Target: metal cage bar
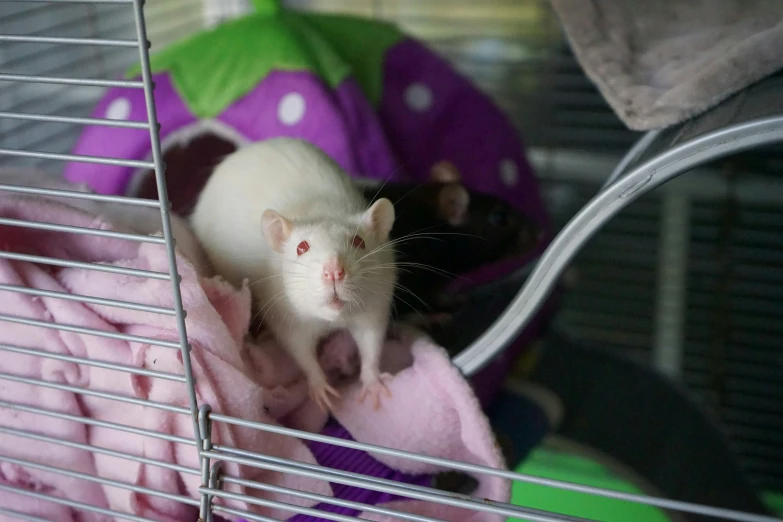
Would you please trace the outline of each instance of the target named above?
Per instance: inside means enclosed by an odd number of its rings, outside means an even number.
[[[0,191],[12,192],[22,194],[26,194],[89,200],[110,203],[125,204],[134,206],[159,207],[160,203],[156,200],[151,200],[122,196],[112,196],[75,191],[71,191],[55,189],[48,189],[16,185],[0,184]]]
[[[144,129],[148,129],[150,125],[146,122],[132,121],[114,120],[103,118],[70,117],[62,116],[53,116],[37,114],[14,112],[0,112],[0,118],[21,120],[33,122],[44,122],[70,124],[91,125],[98,125],[112,127]]]
[[[12,226],[26,228],[75,234],[92,235],[102,237],[157,244],[165,244],[165,239],[161,237],[129,233],[102,230],[85,227],[74,226],[15,219],[0,218],[0,225]]]
[[[145,369],[116,363],[112,363],[91,359],[64,355],[42,350],[26,348],[0,343],[0,351],[34,356],[85,365],[128,373],[178,382],[185,383],[185,376],[171,373]]]
[[[50,265],[68,268],[76,268],[88,270],[101,271],[115,274],[163,280],[170,280],[171,276],[167,273],[138,269],[130,269],[102,264],[65,260],[44,256],[21,254],[6,252],[0,252],[0,258]]]
[[[95,297],[78,294],[36,289],[14,285],[0,284],[0,291],[14,292],[41,297],[46,297],[57,299],[69,300],[79,302],[84,304],[88,303],[97,305],[128,309],[172,316],[176,314],[175,309],[124,301]]]
[[[105,46],[130,47],[136,47],[138,43],[134,40],[106,39],[98,38],[82,38],[60,37],[27,36],[21,35],[0,35],[0,42],[29,43],[59,44],[66,45],[82,45]]]
[[[172,295],[179,338],[179,346],[185,377],[196,448],[201,449],[204,444],[201,435],[198,416],[199,408],[190,356],[191,347],[188,338],[185,316],[179,284],[181,279],[178,274],[177,264],[170,218],[170,207],[162,158],[161,143],[155,103],[149,53],[149,42],[147,38],[142,0],[133,0],[133,14],[136,28],[142,79],[148,119],[155,179],[160,206],[163,233],[171,278]],[[200,519],[204,519],[209,515],[205,510],[205,502],[197,501]],[[203,456],[199,453],[199,459],[203,461]],[[207,463],[202,462],[202,467]]]
[[[46,519],[23,513],[10,509],[0,508],[0,515],[3,515],[30,522],[52,522]]]
[[[384,479],[371,479],[364,475],[348,472],[333,473],[331,468],[303,464],[292,461],[264,456],[258,456],[252,459],[233,456],[210,450],[201,454],[220,460],[268,470],[294,474],[361,488],[365,488],[419,500],[431,501],[445,505],[513,517],[521,517],[534,522],[587,522],[586,519],[542,511],[484,499],[477,499],[464,495],[452,494],[431,488],[406,486],[395,481]],[[213,491],[212,495],[219,495]]]
[[[66,391],[80,395],[90,396],[119,402],[157,409],[174,413],[186,415],[190,413],[188,409],[183,407],[175,406],[165,403],[121,395],[116,393],[104,392],[71,385],[50,382],[39,379],[28,378],[17,375],[0,372],[0,380],[4,380],[37,386],[44,388]]]
[[[226,475],[222,475],[221,479],[224,483],[240,485],[251,488],[283,494],[290,496],[312,500],[321,503],[325,503],[359,510],[382,515],[393,516],[400,520],[407,520],[413,522],[440,522],[439,520],[428,517],[398,512],[396,511],[367,504],[326,496],[315,494],[289,488],[281,487],[254,481]]]
[[[178,344],[174,342],[148,337],[117,333],[92,328],[42,321],[4,314],[0,314],[0,321],[10,322],[20,324],[70,332],[132,342],[135,342],[168,348],[179,349]]]
[[[151,169],[156,166],[153,162],[133,160],[120,160],[112,158],[70,154],[55,153],[36,151],[18,150],[2,148],[0,152],[1,155],[13,156],[37,159],[47,159],[54,160],[102,164],[114,166],[131,167],[141,169]]]
[[[101,87],[144,88],[144,82],[123,80],[110,80],[81,78],[57,77],[38,75],[8,74],[4,74],[0,73],[0,81],[34,83],[44,83],[60,85],[82,86],[87,87]]]
[[[74,501],[55,496],[6,485],[0,483],[0,491],[32,498],[42,502],[47,502],[62,505],[76,509],[100,514],[134,522],[155,522],[154,520],[129,514],[114,510],[102,508],[81,502]]]
[[[153,431],[117,423],[88,418],[26,405],[7,401],[0,401],[0,407],[11,409],[17,411],[40,415],[48,417],[66,420],[91,426],[95,426],[134,434],[189,446],[194,446],[193,440],[178,436]]]
[[[38,470],[50,472],[77,479],[127,490],[176,501],[185,504],[195,505],[197,501],[189,497],[168,493],[150,488],[135,485],[111,479],[99,477],[89,474],[56,467],[51,465],[37,463],[30,461],[0,455],[0,462],[5,462]]]
[[[780,522],[778,518],[746,513],[734,510],[637,494],[626,493],[600,488],[533,476],[445,459],[436,458],[393,449],[283,428],[285,430],[297,432],[300,438],[366,451],[370,453],[378,453],[443,466],[451,469],[491,476],[607,498],[647,505],[669,510],[747,522]],[[221,461],[220,453],[227,455],[221,459],[237,463],[236,458],[241,458],[244,464],[255,462],[259,464],[255,467],[304,475],[358,487],[363,487],[405,496],[401,491],[409,491],[415,499],[422,488],[324,467],[304,464],[268,456],[260,456],[244,451],[220,445],[213,445],[213,451],[203,453]],[[432,494],[439,498],[464,498],[464,496],[433,490]],[[277,431],[278,426],[268,426],[273,432],[284,433]],[[515,514],[501,513],[510,516],[519,516],[520,512]],[[568,520],[581,520],[575,517]]]
[[[87,451],[92,453],[105,455],[140,463],[147,464],[183,473],[192,474],[198,474],[198,470],[156,459],[134,455],[127,453],[100,447],[88,444],[73,442],[28,431],[0,426],[0,432],[19,437],[42,442],[64,446]]]

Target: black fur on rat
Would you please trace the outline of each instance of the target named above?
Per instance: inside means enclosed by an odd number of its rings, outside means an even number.
[[[432,167],[430,179],[424,183],[388,182],[381,186],[363,186],[364,197],[370,202],[386,197],[394,203],[396,218],[390,236],[397,253],[399,287],[393,296],[397,317],[411,313],[428,314],[442,310],[443,306],[441,291],[446,284],[459,274],[465,273],[499,260],[524,254],[534,249],[540,239],[540,229],[534,221],[507,203],[494,196],[467,189],[460,181],[460,175],[455,166],[447,162],[441,162]]]

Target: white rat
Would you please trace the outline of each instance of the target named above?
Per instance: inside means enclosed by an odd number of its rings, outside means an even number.
[[[161,213],[158,208],[68,197],[61,197],[45,195],[32,195],[24,194],[25,197],[31,197],[49,199],[82,210],[100,217],[110,223],[115,231],[120,232],[162,236],[162,224]],[[52,173],[33,169],[19,169],[8,168],[0,170],[0,184],[25,186],[35,188],[75,192],[94,193],[87,184],[77,184],[71,183]],[[170,211],[171,230],[179,253],[193,264],[198,274],[205,277],[211,275],[204,253],[185,219]]]
[[[326,153],[306,141],[287,138],[278,138],[246,145],[228,156],[217,166],[200,195],[190,220],[217,272],[237,286],[247,279],[263,320],[306,375],[312,397],[323,409],[331,408],[330,396],[339,397],[339,393],[330,386],[316,356],[317,342],[331,331],[346,328],[355,339],[361,359],[362,400],[370,395],[377,409],[381,392],[390,395],[383,381],[392,376],[379,372],[380,356],[387,329],[396,274],[393,251],[387,240],[395,218],[393,204],[387,199],[379,199],[370,208],[350,179]]]

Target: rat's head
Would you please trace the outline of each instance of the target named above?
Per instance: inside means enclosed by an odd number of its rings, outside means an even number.
[[[395,216],[393,204],[387,199],[380,199],[365,211],[345,217],[329,217],[313,222],[292,221],[270,208],[262,216],[262,228],[264,236],[281,261],[281,277],[284,291],[289,302],[299,314],[332,320],[376,303],[385,304],[392,291],[395,277],[394,254],[388,243],[389,235]]]
[[[464,267],[470,269],[503,258],[522,254],[534,248],[540,239],[540,230],[534,221],[498,197],[475,191],[468,191],[461,181],[460,173],[454,165],[444,161],[433,166],[431,172],[434,194],[434,206],[436,215],[450,231],[460,234],[454,244],[455,248],[463,251],[465,261],[474,265]]]

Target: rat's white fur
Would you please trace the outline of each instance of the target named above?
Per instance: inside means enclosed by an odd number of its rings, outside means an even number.
[[[327,393],[337,394],[328,385],[316,358],[316,342],[330,331],[344,327],[350,331],[356,341],[362,361],[361,378],[367,392],[376,396],[383,387],[379,370],[380,353],[387,329],[391,299],[396,278],[393,250],[386,244],[394,218],[394,210],[390,200],[380,200],[368,209],[363,197],[347,176],[323,151],[302,140],[278,138],[246,145],[228,156],[217,166],[202,192],[191,219],[193,227],[218,273],[237,286],[247,279],[263,320],[298,363],[307,376],[312,393],[319,402],[329,404]],[[322,278],[326,259],[339,259],[345,270],[345,280],[334,285]],[[364,249],[351,246],[355,233],[365,241]],[[296,253],[301,241],[308,241],[309,250],[300,256]],[[336,295],[343,304],[341,310],[329,305]]]
[[[70,197],[24,194],[24,197],[45,198],[95,215],[110,223],[115,231],[119,232],[162,236],[162,222],[160,209],[152,207]],[[75,192],[94,193],[86,183],[78,184],[70,183],[59,176],[51,173],[34,169],[18,169],[8,168],[0,170],[0,184],[15,185],[34,188]],[[171,230],[178,252],[193,264],[198,274],[202,276],[211,275],[204,253],[185,219],[170,211]]]

